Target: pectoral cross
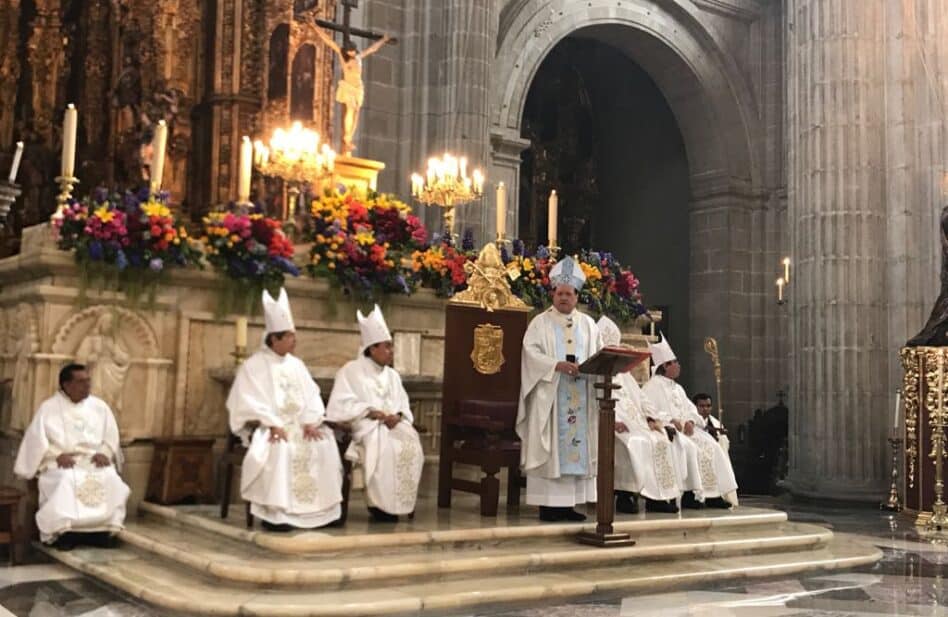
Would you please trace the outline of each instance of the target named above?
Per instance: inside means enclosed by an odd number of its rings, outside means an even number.
[[[352,37],[354,36],[371,40],[376,41],[383,38],[383,34],[357,28],[351,27],[351,12],[353,8],[358,8],[359,0],[341,0],[343,11],[343,19],[341,24],[331,21],[315,18],[314,20],[317,25],[332,31],[342,33],[343,37],[343,43],[342,48],[344,49],[352,45]],[[392,37],[389,42],[394,44],[398,41]]]

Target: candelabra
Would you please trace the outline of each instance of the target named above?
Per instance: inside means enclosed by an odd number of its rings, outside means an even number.
[[[320,135],[314,131],[304,128],[300,122],[294,122],[288,131],[281,128],[275,129],[268,146],[257,140],[254,144],[254,164],[263,175],[281,178],[287,183],[287,194],[285,218],[289,220],[295,217],[301,185],[316,183],[331,177],[334,171],[336,154],[327,142],[320,144]]]
[[[455,214],[456,206],[470,202],[481,197],[483,192],[484,176],[480,169],[475,169],[469,178],[467,171],[467,159],[463,157],[459,159],[447,153],[441,158],[429,158],[426,176],[416,173],[411,176],[412,196],[425,205],[436,205],[443,208],[443,219],[446,233],[454,240]]]
[[[234,351],[229,354],[234,358],[235,366],[239,367],[248,356],[246,346],[236,345]]]
[[[898,490],[898,484],[899,472],[898,468],[899,458],[899,453],[903,440],[900,438],[889,438],[888,441],[892,451],[892,460],[891,483],[889,495],[887,501],[880,504],[880,509],[899,512],[903,509]]]
[[[2,229],[16,199],[21,194],[21,190],[18,185],[5,181],[0,181],[0,229]]]

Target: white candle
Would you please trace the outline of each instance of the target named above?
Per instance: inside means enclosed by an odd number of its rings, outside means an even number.
[[[150,169],[151,179],[151,187],[153,192],[159,191],[162,184],[163,169],[165,160],[165,151],[167,139],[167,126],[164,120],[160,120],[155,128],[155,132],[152,143],[153,147],[153,156]]]
[[[250,138],[247,136],[243,136],[240,151],[240,173],[238,187],[238,203],[249,203],[252,171],[253,147]]]
[[[896,397],[894,417],[894,421],[893,425],[895,429],[899,429],[899,415],[901,399],[901,389],[897,389],[896,393]]]
[[[786,284],[790,284],[790,267],[791,261],[789,257],[785,257],[782,261],[784,268],[784,280]]]
[[[553,247],[557,246],[557,228],[558,206],[558,197],[556,192],[554,189],[549,196],[548,205],[548,246]]]
[[[498,238],[504,237],[506,228],[506,188],[503,182],[499,182],[496,189],[496,229]]]
[[[9,183],[14,183],[18,173],[18,169],[20,165],[24,147],[24,143],[21,141],[16,142],[16,147],[8,178]]]
[[[248,317],[242,316],[237,318],[236,323],[235,343],[236,347],[246,348],[247,344],[248,328]]]
[[[73,104],[69,104],[64,115],[62,136],[63,140],[61,163],[61,176],[65,178],[73,177],[74,172],[76,145],[77,121],[77,110]]]
[[[420,196],[422,192],[423,184],[424,180],[420,174],[414,173],[411,177],[411,194],[416,197]]]
[[[776,284],[778,292],[778,302],[783,302],[784,298],[784,289],[785,281],[783,277],[776,279]]]

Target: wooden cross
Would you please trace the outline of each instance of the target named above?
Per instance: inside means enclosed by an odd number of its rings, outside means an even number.
[[[314,20],[316,24],[326,29],[343,34],[343,41],[342,50],[352,45],[352,36],[355,36],[375,41],[383,38],[383,34],[357,28],[351,27],[351,10],[358,7],[358,0],[341,0],[343,11],[343,21],[341,25],[335,22],[316,18]],[[396,39],[392,38],[388,41],[393,44],[397,43]]]

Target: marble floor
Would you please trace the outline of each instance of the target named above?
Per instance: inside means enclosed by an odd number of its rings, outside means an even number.
[[[578,602],[525,607],[503,606],[464,611],[457,617],[620,617],[628,615],[645,615],[661,617],[696,616],[713,617],[736,616],[806,616],[847,617],[891,615],[948,616],[948,543],[938,544],[919,536],[909,520],[872,509],[791,502],[785,499],[744,497],[741,505],[784,509],[792,521],[823,524],[833,529],[837,536],[849,534],[866,539],[882,549],[885,557],[874,565],[845,572],[695,586],[675,592],[619,597],[596,597]],[[119,594],[38,555],[32,555],[29,564],[11,568],[0,565],[0,616],[137,617],[141,616],[174,617]]]

